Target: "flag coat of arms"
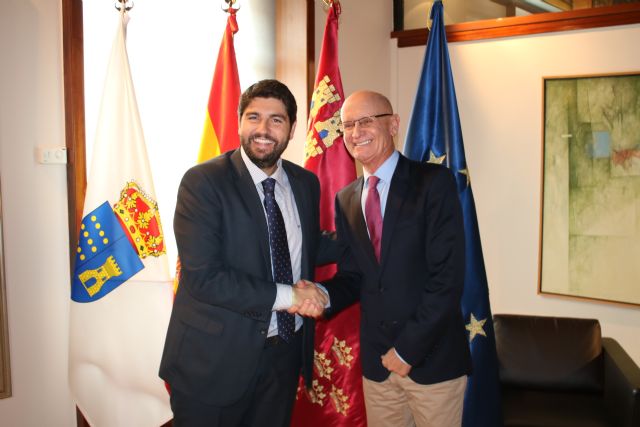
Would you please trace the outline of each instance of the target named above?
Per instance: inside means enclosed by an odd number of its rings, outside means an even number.
[[[502,418],[497,357],[486,275],[470,176],[465,156],[462,133],[445,32],[442,0],[435,0],[431,12],[432,26],[429,33],[424,62],[404,147],[404,154],[413,160],[443,164],[449,167],[455,177],[462,209],[465,232],[465,281],[462,302],[462,310],[468,334],[473,365],[473,373],[469,378],[465,395],[463,417],[463,426],[474,427],[497,427],[502,425]]]
[[[306,390],[301,381],[292,420],[292,426],[309,427],[323,427],[329,425],[339,427],[352,427],[367,426],[362,387],[362,376],[359,357],[360,347],[359,339],[360,305],[356,304],[328,321],[316,322],[313,381],[311,390]],[[315,172],[321,184],[320,223],[322,230],[335,230],[334,219],[334,202],[336,193],[356,178],[355,162],[347,151],[340,130],[340,110],[344,100],[344,93],[338,63],[338,20],[340,13],[340,3],[335,0],[330,2],[313,95],[311,101],[305,148],[305,168]],[[320,281],[332,277],[335,272],[335,265],[317,268],[316,279]]]
[[[128,17],[125,11],[121,12],[108,66],[95,137],[71,289],[69,361],[69,381],[72,394],[78,407],[90,424],[95,427],[141,426],[157,427],[172,418],[167,391],[157,373],[172,303],[172,287],[161,224],[126,51],[126,28]]]

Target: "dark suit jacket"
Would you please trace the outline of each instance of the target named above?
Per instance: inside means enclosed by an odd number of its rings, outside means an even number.
[[[363,374],[367,378],[381,383],[390,373],[381,365],[381,356],[394,346],[402,358],[413,367],[409,375],[416,383],[430,384],[456,378],[470,372],[471,360],[460,306],[463,287],[465,266],[463,221],[454,179],[450,171],[442,166],[411,161],[401,155],[391,182],[384,216],[381,249],[381,265],[377,262],[367,231],[361,205],[363,176],[340,191],[336,198],[336,226],[339,240],[346,248],[346,254],[339,264],[339,273],[325,285],[330,293],[331,307],[328,316],[361,299],[361,358]]]
[[[276,295],[276,287],[273,281],[266,219],[258,193],[238,149],[191,168],[184,176],[179,189],[174,222],[174,230],[182,267],[179,286],[173,307],[160,368],[160,375],[172,387],[205,403],[222,406],[230,404],[240,398],[254,374],[263,348]],[[302,229],[302,278],[313,280],[314,267],[319,257],[319,183],[315,175],[283,159],[282,165],[288,176],[296,202]],[[310,382],[312,367],[314,322],[305,318],[303,330],[303,373]]]

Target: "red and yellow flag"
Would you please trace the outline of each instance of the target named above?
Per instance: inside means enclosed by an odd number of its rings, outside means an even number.
[[[238,126],[238,118],[237,111],[239,98],[241,93],[233,40],[234,34],[238,31],[238,27],[235,14],[236,10],[229,7],[227,23],[219,51],[213,78],[208,102],[206,119],[200,149],[198,155],[198,164],[225,152],[239,147]]]
[[[359,338],[360,306],[356,304],[330,320],[316,323],[313,382],[311,391],[307,392],[301,380],[291,425],[303,427],[323,427],[329,425],[337,427],[357,427],[366,426],[366,418],[362,388],[362,377],[359,354],[360,350]],[[334,0],[330,4],[324,33],[314,91],[312,96],[305,149],[305,168],[316,173],[320,181],[321,189],[320,221],[322,230],[334,230],[334,200],[337,192],[356,178],[355,162],[347,151],[339,131],[340,111],[344,99],[344,95],[338,63],[338,18],[340,14],[340,3]],[[335,264],[317,269],[316,278],[321,281],[332,276],[336,270]]]
[[[229,15],[219,50],[211,86],[202,138],[197,160],[198,163],[204,162],[225,152],[239,147],[238,124],[238,105],[241,92],[233,39],[234,35],[238,31],[238,27],[235,14],[237,10],[230,7],[228,11]],[[178,257],[174,282],[174,292],[176,291],[179,283],[181,266],[180,260]]]

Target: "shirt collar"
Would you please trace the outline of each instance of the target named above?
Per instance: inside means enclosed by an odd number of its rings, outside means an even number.
[[[261,184],[264,180],[270,177],[275,179],[278,184],[279,182],[281,186],[287,181],[287,176],[282,167],[282,160],[283,159],[279,158],[276,163],[277,167],[274,173],[270,176],[266,174],[263,170],[253,163],[246,153],[243,147],[240,147],[241,155],[243,161],[248,170],[253,181],[255,185]]]
[[[372,174],[363,169],[363,174],[365,182],[369,182],[368,181],[369,176],[374,175],[378,177],[382,181],[386,183],[390,183],[392,178],[399,159],[399,154],[397,150],[394,150],[393,152],[377,170]]]

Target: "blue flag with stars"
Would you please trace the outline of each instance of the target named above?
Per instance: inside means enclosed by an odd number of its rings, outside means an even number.
[[[503,425],[501,407],[497,357],[486,275],[470,178],[464,151],[462,133],[448,51],[443,15],[443,6],[441,0],[435,0],[431,11],[432,27],[429,33],[424,63],[404,146],[404,154],[413,160],[445,164],[451,169],[455,176],[463,213],[465,231],[466,261],[465,281],[462,302],[462,310],[468,332],[474,372],[469,378],[464,401],[463,427],[494,427]]]

